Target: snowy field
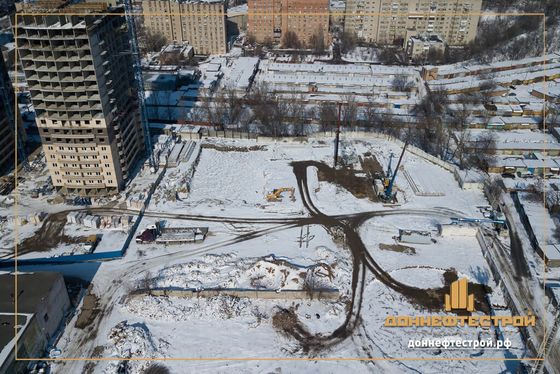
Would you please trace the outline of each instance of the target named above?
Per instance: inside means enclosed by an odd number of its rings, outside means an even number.
[[[298,183],[292,162],[316,160],[332,167],[332,148],[329,141],[312,141],[308,143],[258,143],[240,140],[215,142],[202,149],[187,198],[169,200],[161,196],[150,205],[140,225],[141,230],[163,218],[170,227],[209,226],[209,234],[204,242],[176,245],[139,244],[132,242],[123,260],[103,263],[95,276],[92,291],[99,299],[99,314],[86,331],[73,326],[84,306],[80,306],[58,344],[64,357],[107,357],[115,360],[88,363],[77,361],[55,364],[54,372],[117,373],[120,357],[198,358],[244,358],[317,359],[352,358],[333,365],[327,361],[162,361],[173,373],[192,372],[208,373],[369,372],[500,372],[512,369],[513,364],[502,361],[503,357],[522,357],[524,352],[519,335],[515,330],[506,334],[514,343],[510,351],[420,350],[407,348],[409,338],[434,337],[491,338],[488,331],[472,328],[388,328],[382,326],[387,315],[447,314],[441,310],[429,311],[367,273],[359,285],[363,290],[359,321],[346,337],[318,349],[310,349],[284,330],[292,321],[279,318],[286,310],[303,325],[304,333],[321,340],[344,324],[352,305],[353,257],[343,235],[325,219],[311,216],[298,190]],[[319,178],[316,166],[308,167],[306,173],[309,197],[315,208],[328,217],[375,213],[355,227],[372,259],[395,281],[422,289],[443,287],[445,271],[452,269],[460,276],[489,287],[495,303],[503,303],[503,297],[493,281],[476,239],[467,237],[453,238],[437,236],[437,224],[448,223],[451,216],[482,217],[475,206],[487,204],[481,191],[462,191],[451,173],[407,152],[402,163],[425,189],[441,192],[446,196],[417,196],[402,174],[396,178],[399,206],[390,207],[364,197],[360,198],[337,183]],[[400,151],[397,145],[383,141],[352,141],[344,139],[341,149],[344,163],[359,176],[363,176],[358,157],[370,151],[386,169],[390,153]],[[151,296],[146,289],[262,289],[278,291],[280,297],[273,299],[222,296],[194,298]],[[430,230],[435,244],[405,244],[414,248],[414,254],[381,249],[379,244],[394,244],[398,229]],[[291,299],[282,297],[282,291],[304,290],[310,285],[339,291],[339,299]],[[281,201],[268,202],[265,195],[281,187],[295,187],[295,202],[285,192]],[[139,360],[129,362],[130,373],[142,373],[152,362]],[[167,186],[178,177],[177,173],[168,173],[160,184]],[[148,180],[137,179],[134,187],[142,191]],[[437,369],[433,362],[413,360],[409,358],[438,358]],[[456,361],[474,355],[486,361]],[[356,360],[365,358],[381,359],[374,361]]]

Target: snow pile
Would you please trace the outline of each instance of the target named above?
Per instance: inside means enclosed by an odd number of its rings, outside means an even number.
[[[334,281],[336,277],[334,270],[334,257],[331,263],[321,262],[310,265],[301,265],[292,263],[289,259],[280,259],[272,255],[264,257],[238,259],[232,254],[223,255],[206,255],[199,260],[164,268],[150,282],[153,288],[193,288],[197,289],[220,288],[280,289],[301,290],[308,286],[314,288],[335,288]],[[320,252],[327,252],[323,247]]]
[[[165,357],[165,352],[169,349],[169,344],[162,340],[155,341],[147,327],[141,323],[130,324],[126,321],[122,321],[110,330],[108,337],[109,342],[106,346],[106,351],[110,352],[110,357],[127,358],[140,358]],[[142,373],[150,365],[150,361],[140,361],[132,360],[127,362],[127,373]],[[119,372],[119,363],[115,361],[108,364],[103,373],[115,373]]]

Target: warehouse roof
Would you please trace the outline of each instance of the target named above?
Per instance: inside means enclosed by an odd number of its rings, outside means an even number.
[[[62,277],[60,273],[52,272],[37,272],[35,273],[18,273],[17,278],[17,289],[18,293],[17,298],[18,304],[17,309],[18,313],[34,313],[38,304],[44,297],[48,295],[55,282]],[[15,282],[16,278],[14,274],[0,274],[0,312],[14,313],[15,309]]]

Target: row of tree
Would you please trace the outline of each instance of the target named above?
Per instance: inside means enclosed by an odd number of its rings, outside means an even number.
[[[282,34],[281,47],[287,49],[291,49],[298,50],[307,49],[316,54],[324,54],[327,48],[325,35],[322,29],[318,29],[307,41],[302,41],[294,31],[288,30]],[[248,34],[246,39],[247,45],[256,45],[263,46],[270,50],[273,49],[275,43],[273,39],[269,37],[265,38],[261,43],[257,43],[256,37],[252,34]]]

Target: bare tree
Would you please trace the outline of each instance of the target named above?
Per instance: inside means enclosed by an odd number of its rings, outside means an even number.
[[[322,131],[331,131],[336,125],[338,118],[338,113],[336,104],[331,102],[321,102],[318,112],[319,121]]]
[[[201,104],[201,108],[204,114],[207,123],[212,126],[216,130],[223,129],[224,122],[226,113],[225,107],[223,103],[225,99],[223,91],[219,90],[213,95],[205,95],[200,99]]]
[[[378,54],[378,58],[381,63],[390,65],[395,64],[407,64],[408,60],[406,53],[403,48],[400,48],[392,46],[383,46]]]
[[[222,104],[224,108],[224,118],[228,125],[238,125],[239,120],[243,111],[243,99],[237,93],[233,87],[225,87],[222,92],[221,98],[224,102]]]
[[[408,79],[409,78],[405,75],[395,75],[395,76],[392,81],[391,86],[393,90],[398,91],[405,92],[410,90],[414,85],[414,83]]]
[[[484,81],[479,85],[482,103],[486,105],[490,103],[494,94],[494,91],[498,86],[497,82],[492,78],[490,76],[490,78]]]
[[[267,36],[263,41],[263,46],[270,50],[271,49],[273,48],[275,43],[274,42],[272,38]]]
[[[342,124],[346,127],[351,128],[357,126],[358,114],[358,108],[354,94],[348,94],[343,96],[342,100],[344,104],[343,103],[342,116]]]
[[[152,52],[159,52],[168,42],[167,38],[161,33],[147,29],[143,24],[137,24],[137,30],[140,47],[143,53]]]
[[[356,33],[348,31],[344,31],[340,37],[340,50],[342,54],[345,54],[353,50],[357,46],[358,38]]]
[[[302,45],[297,35],[294,31],[290,30],[287,30],[284,34],[282,40],[282,46],[283,48],[296,49],[301,49]]]
[[[256,38],[253,33],[248,33],[245,39],[246,44],[253,45],[256,43]]]
[[[473,149],[474,152],[471,156],[472,164],[482,170],[487,170],[491,164],[493,159],[496,152],[496,137],[494,133],[490,132],[486,132],[478,136],[475,140],[476,148]]]
[[[249,95],[249,101],[255,120],[261,124],[261,131],[266,135],[270,135],[274,137],[285,135],[284,119],[287,112],[285,101],[279,100],[278,96],[273,93],[266,82],[261,82],[260,84],[254,85]]]
[[[365,128],[370,131],[379,130],[382,124],[381,116],[380,116],[372,98],[368,98],[368,105],[365,107],[364,112]]]
[[[442,118],[447,106],[447,97],[445,93],[440,91],[429,91],[415,107],[413,111],[416,115],[418,123],[411,131],[414,131],[413,142],[427,152],[444,159],[448,159],[452,135],[452,130],[443,123]]]
[[[326,48],[324,34],[322,28],[319,28],[316,33],[313,34],[310,39],[308,45],[309,43],[309,48],[313,49],[314,53],[317,54],[322,54],[324,53]]]
[[[307,118],[306,115],[306,107],[303,94],[294,92],[293,91],[288,99],[287,108],[288,109],[287,116],[291,121],[294,127],[295,135],[299,136],[303,136],[307,135],[306,129],[305,127]]]
[[[159,363],[153,363],[145,369],[142,373],[145,374],[169,374],[171,373],[169,369],[165,366]]]

